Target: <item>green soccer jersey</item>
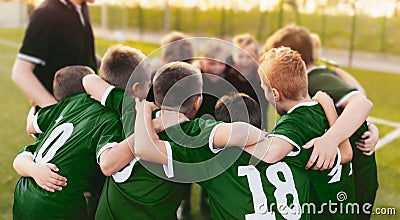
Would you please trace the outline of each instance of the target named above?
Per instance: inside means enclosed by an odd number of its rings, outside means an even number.
[[[192,181],[196,181],[207,190],[213,219],[309,219],[309,215],[301,212],[301,206],[308,201],[309,179],[304,173],[304,168],[297,159],[287,158],[281,162],[270,164],[260,161],[238,148],[214,149],[211,143],[219,123],[211,120],[196,119],[191,121],[181,123],[180,125],[167,128],[164,133],[159,135],[162,140],[166,140],[167,152],[169,160],[166,170],[174,179]],[[180,134],[180,129],[184,131],[185,135]]]
[[[32,178],[23,177],[19,179],[14,192],[13,219],[88,219],[85,198],[83,194],[87,189],[89,178],[95,173],[100,171],[96,161],[96,152],[99,152],[105,147],[116,144],[121,138],[121,126],[117,116],[114,112],[105,110],[99,103],[92,99],[86,94],[78,94],[67,98],[54,105],[39,110],[34,119],[35,130],[41,134],[35,143],[22,149],[18,155],[28,155],[32,157],[36,163],[40,164],[51,163],[55,164],[59,169],[58,173],[68,179],[67,186],[63,187],[62,191],[48,192],[38,186]]]
[[[161,219],[176,219],[176,213],[182,198],[182,184],[166,181],[167,176],[165,176],[161,165],[151,163],[143,161],[138,162],[140,158],[135,158],[128,166],[111,176],[106,178],[96,214],[96,219]],[[102,98],[102,104],[116,112],[121,120],[123,121],[124,133],[128,136],[134,132],[134,125],[136,113],[135,110],[135,102],[132,98],[125,96],[124,90],[119,88],[115,88],[111,86]]]
[[[115,86],[109,86],[103,96],[101,100],[101,104],[111,110],[118,114],[123,125],[123,133],[128,135],[124,136],[128,138],[129,134],[134,134],[134,125],[136,114],[135,105],[135,101],[132,97],[125,96],[125,92],[123,89],[114,87]]]
[[[369,208],[367,212],[360,212],[360,214],[366,214],[371,213],[378,187],[378,180],[375,153],[370,156],[364,155],[356,146],[355,142],[360,139],[363,133],[369,129],[365,122],[349,139],[353,150],[353,157],[352,162],[354,173],[354,177],[356,193],[356,199],[361,208],[365,203]],[[316,67],[308,71],[308,84],[310,96],[313,96],[318,90],[328,93],[333,99],[340,113],[343,109],[339,107],[353,94],[359,93],[356,89],[350,86],[338,77],[328,69],[323,67]],[[361,218],[365,218],[365,216],[361,216]],[[366,203],[372,204],[370,206]]]
[[[355,202],[354,175],[352,175],[351,162],[341,165],[340,162],[340,154],[338,150],[338,156],[335,162],[335,166],[331,170],[321,171],[307,170],[305,171],[310,180],[310,202],[315,205],[315,209],[309,206],[305,207],[310,210],[302,210],[311,213],[311,219],[355,219],[355,212],[347,211]],[[316,137],[322,136],[329,127],[325,114],[321,106],[316,101],[304,102],[297,105],[290,109],[287,114],[283,115],[279,118],[275,127],[269,136],[280,138],[292,144],[296,148],[287,156],[297,158],[304,168],[307,163],[312,152],[312,149],[306,150],[300,148],[310,140]]]

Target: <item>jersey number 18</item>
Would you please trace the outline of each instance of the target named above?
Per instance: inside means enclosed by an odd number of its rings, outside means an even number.
[[[269,166],[266,170],[266,175],[268,179],[275,187],[274,195],[277,204],[271,204],[268,206],[267,198],[262,187],[262,182],[259,171],[252,165],[242,166],[238,166],[238,176],[247,176],[249,186],[252,196],[255,213],[250,214],[246,214],[246,220],[263,219],[275,219],[275,216],[271,209],[275,205],[282,216],[286,219],[300,219],[301,215],[300,205],[291,170],[285,162],[280,162]],[[288,204],[288,194],[293,198],[292,204]],[[278,174],[280,173],[284,176],[284,181],[280,180]]]

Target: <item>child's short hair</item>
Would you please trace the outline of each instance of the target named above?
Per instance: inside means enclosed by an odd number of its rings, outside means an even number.
[[[167,62],[181,61],[191,63],[195,54],[193,46],[191,42],[187,39],[189,37],[185,34],[180,32],[174,31],[164,36],[161,41],[161,45],[163,46],[162,52],[162,56],[164,60],[164,62],[169,63]]]
[[[222,45],[215,42],[208,42],[208,43],[204,45],[200,51],[200,57],[206,59],[211,59],[223,62],[226,61],[223,59],[222,61],[221,58],[226,58],[226,51],[224,47]]]
[[[127,46],[120,45],[116,45],[109,48],[103,57],[100,69],[100,77],[107,82],[117,87],[124,88],[128,87],[129,88],[136,82],[138,82],[143,85],[143,84],[148,82],[150,78],[149,73],[149,65],[146,57],[140,50]],[[140,65],[140,69],[134,70]],[[135,71],[134,75],[131,74]],[[132,76],[131,80],[128,79]]]
[[[289,25],[282,28],[277,31],[271,36],[267,40],[265,44],[263,49],[263,53],[265,53],[271,49],[271,48],[275,48],[283,46],[285,47],[289,47],[293,50],[299,52],[302,58],[306,65],[314,64],[313,49],[313,42],[310,33],[306,28],[294,25]]]
[[[273,48],[266,53],[261,57],[261,63],[259,71],[260,77],[265,86],[269,84],[272,88],[276,88],[286,99],[293,100],[298,100],[302,98],[307,97],[308,93],[308,82],[305,63],[303,61],[299,53],[287,47],[281,47],[277,48]]]
[[[65,98],[76,94],[85,92],[82,82],[83,77],[89,74],[94,74],[94,72],[90,67],[75,65],[77,66],[70,66],[64,67],[58,70],[55,75],[53,82],[53,93],[56,100],[59,101]]]
[[[246,94],[242,93],[231,93],[220,98],[217,102],[215,108],[215,119],[219,121],[229,122],[228,123],[240,121],[249,123],[261,129],[262,120],[261,111],[259,104],[252,98]],[[247,111],[244,111],[243,107],[247,107]]]
[[[318,34],[316,33],[310,33],[311,38],[313,43],[313,54],[314,60],[318,59],[320,55],[321,44],[321,40]]]
[[[201,73],[199,69],[190,64],[182,62],[171,62],[161,67],[156,73],[155,78],[153,84],[154,96],[155,104],[165,109],[171,108],[178,111],[182,113],[187,113],[191,104],[197,96],[201,96],[202,90],[202,82]]]
[[[242,49],[245,47],[252,45],[254,45],[254,52],[258,54],[258,42],[254,36],[249,33],[245,33],[243,34],[237,35],[233,37],[232,42],[234,45]]]

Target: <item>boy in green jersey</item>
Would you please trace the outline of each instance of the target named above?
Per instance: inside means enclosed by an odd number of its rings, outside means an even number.
[[[313,57],[315,66],[322,66],[326,67],[350,85],[354,87],[365,95],[366,94],[365,90],[359,82],[350,74],[343,69],[335,62],[334,61],[325,59],[320,56],[321,52],[321,40],[318,34],[316,33],[310,33],[311,39],[312,37],[313,47]]]
[[[118,114],[120,120],[123,124],[123,131],[125,140],[119,140],[120,143],[101,152],[99,159],[99,164],[103,172],[107,177],[103,189],[96,214],[96,219],[176,219],[176,211],[182,199],[182,188],[181,184],[168,181],[154,174],[146,169],[142,164],[146,164],[153,167],[161,172],[162,168],[160,165],[155,165],[144,162],[139,163],[139,158],[135,157],[129,146],[134,141],[134,123],[136,115],[134,98],[142,99],[146,97],[149,88],[150,68],[146,57],[138,50],[127,46],[117,45],[108,49],[103,58],[100,70],[100,77],[93,75],[84,76],[83,83],[86,91],[107,108],[112,110]]]
[[[378,129],[372,124],[368,125],[365,121],[371,108],[372,104],[362,93],[346,83],[326,68],[314,66],[313,43],[309,31],[302,27],[290,25],[276,31],[266,42],[264,46],[264,51],[277,47],[286,46],[298,51],[301,55],[307,67],[308,81],[308,90],[311,97],[318,91],[323,91],[332,97],[339,113],[341,113],[339,118],[332,128],[342,128],[335,134],[331,132],[333,129],[328,130],[326,138],[335,135],[335,138],[342,140],[348,137],[353,149],[353,157],[352,162],[354,173],[356,196],[359,207],[366,207],[365,211],[359,211],[357,218],[364,219],[370,217],[378,186],[377,170],[374,149],[378,139],[377,136]],[[334,152],[335,148],[331,144],[333,139],[328,139],[320,138],[315,140],[314,150],[319,149],[325,149]],[[316,161],[317,155],[313,153],[308,164],[308,168]],[[315,166],[317,168],[326,168],[327,162],[322,166],[319,156]]]
[[[279,139],[284,142],[278,145],[272,144],[268,152],[262,159],[267,162],[271,162],[270,156],[278,155],[275,159],[279,159],[285,156],[290,157],[294,157],[305,167],[311,154],[311,150],[302,149],[301,146],[319,134],[323,135],[328,128],[324,113],[320,106],[310,100],[308,93],[307,82],[307,76],[304,63],[301,58],[299,53],[288,48],[281,47],[271,49],[262,56],[259,72],[262,82],[262,86],[269,101],[275,103],[275,107],[277,111],[281,116],[278,120],[273,130],[269,136],[272,141]],[[355,202],[354,180],[351,168],[351,163],[343,163],[351,160],[352,154],[350,143],[347,139],[345,142],[339,145],[335,166],[332,169],[321,171],[311,169],[304,171],[310,179],[310,196],[309,200],[314,206],[303,207],[303,212],[309,212],[312,219],[355,219],[355,213],[347,213],[346,209]],[[332,100],[324,106],[330,106],[330,112],[335,113],[335,120],[337,116]],[[303,68],[300,74],[293,74],[301,69],[295,62],[301,60]],[[342,199],[337,196],[342,194],[346,195],[347,199]],[[317,93],[317,97],[323,96],[321,93]],[[326,204],[334,207],[324,207]],[[334,121],[330,120],[330,126]]]
[[[121,126],[115,113],[107,110],[86,94],[81,83],[83,76],[95,73],[90,68],[81,66],[73,66],[60,69],[56,74],[53,86],[55,97],[59,103],[40,109],[31,120],[32,124],[29,128],[34,133],[41,133],[35,143],[22,149],[15,159],[13,165],[16,172],[22,176],[17,183],[14,193],[13,219],[88,219],[88,212],[84,194],[94,173],[100,172],[96,160],[96,154],[104,147],[116,144],[121,138]]]
[[[193,74],[181,75],[185,65],[171,64],[160,69],[156,76],[154,87],[156,105],[161,105],[161,116],[164,120],[165,131],[158,134],[162,141],[159,140],[152,128],[150,112],[143,113],[143,102],[137,103],[137,116],[135,125],[137,138],[135,140],[135,153],[144,159],[164,164],[165,171],[177,180],[196,181],[207,190],[210,199],[212,218],[218,219],[268,218],[289,219],[309,219],[308,213],[302,213],[300,207],[308,201],[309,179],[304,174],[305,161],[294,157],[300,154],[300,146],[312,138],[323,134],[328,125],[322,108],[310,99],[304,86],[298,102],[308,100],[310,105],[314,105],[313,110],[320,113],[316,120],[319,127],[308,134],[296,139],[297,143],[291,142],[272,136],[262,147],[265,151],[270,144],[278,146],[284,145],[291,147],[292,155],[281,162],[276,162],[281,159],[276,147],[270,147],[274,151],[266,153],[272,157],[266,157],[272,164],[263,162],[248,153],[236,148],[220,148],[231,146],[246,146],[245,139],[232,145],[234,139],[243,139],[242,135],[252,134],[245,131],[239,132],[232,132],[225,127],[231,124],[198,119],[181,123],[177,126],[173,126],[172,119],[182,114],[186,115],[189,120],[199,107],[199,97],[192,95],[185,99],[179,97],[181,91],[190,94],[196,94],[202,91],[193,91],[197,86],[195,80],[187,82],[183,78],[196,76],[196,71],[188,69]],[[298,54],[296,58],[300,74],[303,73],[303,81],[298,78],[289,81],[297,85],[306,82],[305,66]],[[230,110],[244,114],[241,118],[248,118],[246,101],[234,106]],[[350,161],[351,157],[351,149],[349,145],[343,152],[342,162]],[[245,150],[252,153],[255,145]],[[167,95],[175,88],[178,89],[171,96]],[[338,165],[342,161],[338,157]],[[152,144],[158,148],[151,148]],[[294,106],[295,101],[289,104]]]

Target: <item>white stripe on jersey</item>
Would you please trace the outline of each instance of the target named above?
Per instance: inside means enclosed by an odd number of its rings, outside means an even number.
[[[46,62],[43,60],[39,58],[24,54],[20,53],[19,53],[17,57],[20,59],[31,62],[35,64],[41,65],[44,66],[46,65]]]

